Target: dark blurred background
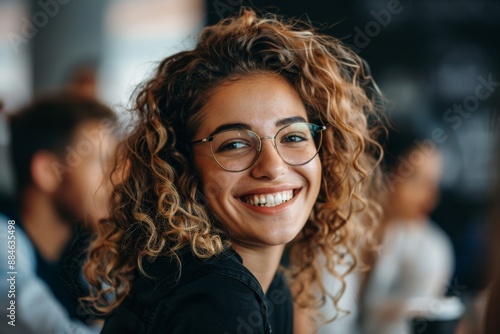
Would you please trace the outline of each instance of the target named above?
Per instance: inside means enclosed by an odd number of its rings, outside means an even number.
[[[410,121],[436,139],[445,156],[445,170],[440,203],[432,218],[450,235],[455,251],[456,269],[447,293],[460,297],[477,292],[485,287],[488,268],[488,219],[494,167],[492,124],[498,124],[500,116],[492,112],[492,105],[500,93],[500,43],[500,1],[486,0],[421,0],[277,1],[256,1],[243,3],[311,21],[325,32],[341,39],[367,61],[377,82],[391,102],[389,113],[394,123]],[[241,1],[234,0],[41,0],[0,0],[0,96],[5,114],[23,105],[36,95],[65,87],[80,90],[96,96],[118,110],[126,104],[134,86],[145,78],[158,60],[178,51],[192,47],[196,40],[195,36],[205,25],[214,23],[238,10]],[[15,192],[12,175],[7,155],[9,136],[3,117],[0,123],[0,192],[5,206]]]

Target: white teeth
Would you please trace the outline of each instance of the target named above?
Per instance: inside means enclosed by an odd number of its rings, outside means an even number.
[[[242,200],[246,203],[255,206],[261,206],[272,207],[280,205],[288,201],[293,198],[293,190],[288,190],[290,191],[285,191],[278,193],[273,194],[269,194],[251,195],[243,197]]]
[[[266,204],[269,204],[271,207],[274,203],[275,204],[274,196],[269,194],[266,197]]]
[[[260,203],[262,204],[266,204],[266,196],[264,195],[260,195]]]

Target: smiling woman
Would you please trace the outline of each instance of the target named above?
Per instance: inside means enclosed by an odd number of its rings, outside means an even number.
[[[371,197],[379,179],[376,157],[382,155],[370,122],[377,119],[376,101],[380,101],[378,90],[360,59],[336,39],[322,35],[306,24],[270,15],[262,17],[245,8],[241,13],[203,31],[194,50],[179,53],[164,60],[153,78],[140,88],[135,109],[136,125],[121,147],[113,175],[115,186],[111,216],[102,222],[99,233],[91,248],[85,271],[93,293],[88,299],[98,311],[111,312],[102,333],[272,333],[292,333],[294,315],[305,314],[318,308],[326,296],[338,301],[340,294],[331,296],[322,284],[320,263],[342,282],[345,272],[339,273],[336,266],[346,254],[355,255],[353,249],[370,241],[369,228],[377,221],[378,207]],[[278,269],[286,245],[290,246],[291,267],[284,272]]]
[[[240,255],[251,249],[283,245],[291,241],[303,227],[317,198],[321,181],[321,164],[317,155],[321,142],[315,142],[314,137],[321,137],[320,126],[304,123],[308,118],[304,104],[292,86],[284,78],[277,74],[253,74],[219,86],[212,94],[209,101],[199,112],[200,122],[196,133],[210,135],[212,146],[200,145],[193,147],[194,163],[202,184],[210,184],[219,186],[217,196],[207,197],[207,203],[217,216],[232,233],[233,245]],[[219,178],[215,177],[221,168],[231,171],[224,180],[224,184],[217,184]],[[278,251],[274,258],[279,260],[282,251],[281,247],[269,247],[268,256]],[[278,262],[276,262],[272,273],[263,285],[264,291],[274,275]],[[243,255],[243,263],[250,265],[249,261]],[[220,128],[227,129],[222,132],[213,131]],[[283,196],[287,198],[288,202],[283,202]]]

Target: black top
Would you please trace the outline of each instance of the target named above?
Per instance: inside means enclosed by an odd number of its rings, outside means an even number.
[[[86,251],[91,233],[76,228],[72,237],[59,260],[54,262],[48,261],[35,249],[37,264],[36,274],[50,287],[52,292],[57,299],[68,312],[70,318],[79,320],[84,322],[91,321],[94,316],[89,313],[81,304],[80,298],[89,295],[87,284],[83,275],[82,269],[86,258]]]
[[[291,294],[282,274],[278,271],[265,295],[259,283],[249,270],[244,267],[241,257],[231,248],[208,260],[197,259],[190,250],[185,249],[180,252],[182,267],[179,279],[177,261],[167,258],[158,258],[152,264],[145,261],[144,268],[147,274],[155,278],[150,280],[141,274],[134,280],[132,290],[122,303],[108,318],[101,333],[106,334],[125,333],[183,333],[199,333],[216,334],[249,333],[257,334],[266,333],[291,334],[293,330],[293,306]]]

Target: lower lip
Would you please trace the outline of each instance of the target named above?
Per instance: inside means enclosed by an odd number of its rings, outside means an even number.
[[[300,193],[302,189],[297,189],[299,190],[294,190],[294,195],[292,199],[280,205],[274,207],[258,206],[251,205],[242,201],[241,199],[238,199],[238,201],[251,210],[260,214],[269,215],[273,215],[278,214],[286,210],[289,206],[293,205],[294,202]]]

